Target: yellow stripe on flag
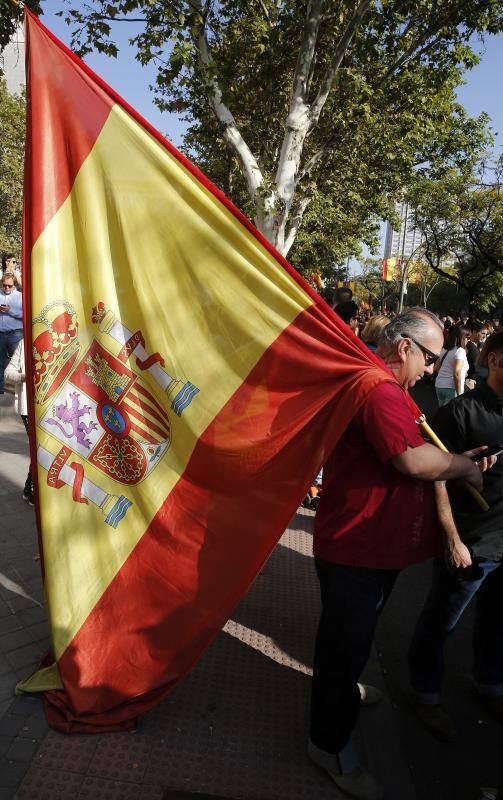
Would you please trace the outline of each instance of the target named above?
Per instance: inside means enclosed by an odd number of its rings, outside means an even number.
[[[36,242],[32,254],[32,298],[34,318],[58,296],[75,310],[81,323],[79,360],[91,344],[93,331],[102,348],[117,359],[121,346],[110,333],[91,324],[92,309],[100,302],[131,332],[142,331],[148,353],[161,353],[166,371],[177,379],[179,386],[194,384],[200,391],[180,416],[171,409],[172,398],[163,393],[147,368],[143,373],[132,356],[127,363],[147,391],[170,415],[172,440],[164,456],[140,484],[125,487],[77,453],[72,454],[73,461],[83,465],[85,477],[111,495],[125,494],[133,504],[117,530],[98,521],[93,528],[88,505],[73,501],[69,488],[55,489],[47,485],[48,472],[39,466],[47,593],[56,657],[62,654],[128,556],[184,470],[197,441],[273,341],[312,301],[305,291],[223,204],[129,115],[116,104],[76,178],[71,193]],[[37,406],[37,445],[55,457],[61,449],[64,436],[54,424],[40,426],[50,413],[56,414],[56,394]]]

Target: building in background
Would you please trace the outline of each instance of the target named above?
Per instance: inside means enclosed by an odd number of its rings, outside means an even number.
[[[19,94],[24,86],[25,82],[24,51],[24,32],[22,24],[17,29],[9,43],[0,54],[0,69],[6,80],[8,92],[12,94]]]
[[[395,202],[395,210],[400,220],[400,225],[398,229],[394,229],[390,223],[387,224],[385,242],[384,259],[395,258],[410,258],[418,249],[421,243],[421,233],[411,224],[412,210],[407,203],[401,202]]]

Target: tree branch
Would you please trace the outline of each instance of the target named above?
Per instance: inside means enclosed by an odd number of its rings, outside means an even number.
[[[297,61],[293,82],[293,90],[291,103],[291,107],[295,105],[299,100],[306,104],[309,77],[315,50],[319,28],[321,21],[321,13],[324,0],[310,0],[308,5],[303,37]]]
[[[269,24],[270,25],[271,25],[271,21],[269,12],[265,4],[264,0],[258,0],[259,4],[261,8],[265,18]]]
[[[149,21],[147,17],[138,17],[138,18],[123,16],[114,16],[102,14],[96,14],[93,19],[116,22],[132,22],[136,23],[141,22],[147,22]]]
[[[306,197],[301,198],[296,206],[288,232],[285,237],[285,241],[283,251],[283,255],[287,255],[294,242],[307,207],[311,199],[312,198]]]
[[[440,41],[442,37],[438,36],[423,48],[422,45],[426,43],[429,37],[437,34],[447,23],[458,24],[462,19],[462,12],[468,7],[472,7],[472,0],[463,0],[454,10],[449,13],[448,17],[440,15],[434,22],[433,17],[434,7],[432,10],[427,27],[419,37],[394,63],[388,70],[385,75],[383,80],[386,81],[395,72],[403,66],[413,57],[419,57]],[[493,4],[492,0],[484,0],[478,6],[482,8],[491,6]],[[411,28],[410,24],[407,28],[408,33]]]
[[[329,65],[323,77],[317,94],[310,108],[310,128],[314,127],[318,120],[327,99],[335,77],[345,54],[357,29],[361,23],[369,8],[371,0],[361,0],[357,8],[342,35],[337,45]]]
[[[343,141],[343,137],[339,134],[334,134],[328,138],[319,150],[315,152],[313,156],[309,159],[298,175],[296,181],[296,187],[305,178],[310,176],[312,171],[337,143],[339,144]]]
[[[441,37],[437,37],[420,50],[418,50],[427,40],[432,33],[432,31],[428,31],[414,43],[408,49],[392,66],[385,75],[383,80],[385,81],[404,65],[413,57],[417,58],[419,57],[437,44],[441,39]]]
[[[199,64],[207,86],[209,102],[221,129],[222,135],[227,145],[236,156],[240,164],[247,183],[249,193],[252,198],[256,197],[258,189],[263,185],[263,176],[256,159],[242,135],[230,110],[224,102],[222,92],[218,80],[212,72],[210,50],[206,35],[204,17],[194,34],[193,40],[197,50]],[[198,13],[202,14],[201,5],[197,2]],[[197,3],[190,3],[195,7]]]

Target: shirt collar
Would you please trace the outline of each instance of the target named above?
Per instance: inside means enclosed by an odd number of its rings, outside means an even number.
[[[397,384],[402,389],[405,394],[408,394],[407,390],[400,383],[391,369],[380,355],[376,352],[372,354],[380,361],[380,365],[382,366],[383,370],[389,374],[391,380]]]

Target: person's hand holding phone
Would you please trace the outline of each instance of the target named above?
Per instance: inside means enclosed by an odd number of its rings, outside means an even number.
[[[485,445],[462,453],[476,462],[482,472],[484,472],[491,468],[496,464],[498,456],[503,452],[503,446],[499,444],[489,446]]]

